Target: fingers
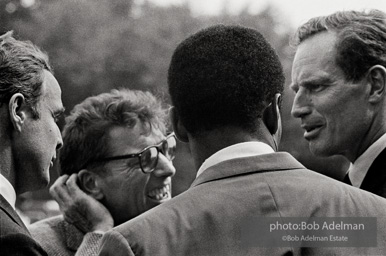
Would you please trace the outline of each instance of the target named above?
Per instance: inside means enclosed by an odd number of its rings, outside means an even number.
[[[78,194],[79,193],[83,193],[82,189],[81,191],[77,183],[78,175],[74,173],[67,179],[66,184],[68,190],[71,196],[74,196]]]
[[[60,204],[61,202],[66,201],[71,198],[70,197],[66,184],[67,181],[69,176],[67,175],[63,175],[58,178],[51,187],[50,186],[49,192],[54,199]]]
[[[99,230],[105,231],[109,230],[113,227],[114,223],[113,219],[107,208],[93,197],[87,194],[81,190],[77,183],[78,178],[78,174],[72,174],[71,176],[63,175],[56,180],[50,189],[50,193],[58,203],[66,221],[74,225],[79,229],[85,232]]]
[[[64,209],[68,206],[69,206],[80,197],[82,197],[84,193],[78,186],[77,183],[77,174],[72,174],[71,176],[65,175],[62,176],[57,179],[51,187],[50,189],[50,193],[52,197],[56,200],[61,208]]]

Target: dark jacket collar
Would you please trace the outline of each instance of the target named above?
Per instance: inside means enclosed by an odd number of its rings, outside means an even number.
[[[19,216],[13,208],[4,197],[0,194],[0,208],[16,223],[21,227],[29,234],[30,234],[28,230],[23,222]]]
[[[362,189],[384,197],[386,197],[386,149],[384,149],[377,157],[372,164],[369,169],[360,187]]]

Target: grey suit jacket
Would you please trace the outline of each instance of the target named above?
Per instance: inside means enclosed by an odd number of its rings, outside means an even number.
[[[102,236],[101,234],[91,233],[87,233],[86,235],[73,225],[65,221],[61,215],[39,221],[29,226],[30,231],[35,240],[39,242],[49,255],[57,256],[90,255],[96,255],[98,246]]]
[[[21,255],[47,255],[43,249],[31,236],[29,232],[24,224],[16,212],[11,206],[4,198],[1,194],[0,196],[0,255],[12,255],[16,256]]]
[[[342,183],[312,171],[306,169],[288,153],[275,153],[257,156],[234,159],[222,162],[204,171],[193,183],[190,189],[171,200],[115,228],[103,237],[100,255],[222,255],[383,255],[386,251],[386,203],[385,199]],[[240,238],[240,228],[247,219],[253,217],[353,217],[357,216],[368,217],[378,217],[378,247],[346,248],[333,247],[321,248],[302,248],[289,246],[285,247],[264,247],[244,246]]]

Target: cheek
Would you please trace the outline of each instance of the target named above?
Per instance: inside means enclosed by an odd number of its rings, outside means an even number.
[[[136,183],[132,185],[135,187],[138,194],[141,194],[139,195],[143,196],[146,190],[146,188],[148,184],[148,179],[149,181],[148,175],[141,174],[134,182]]]
[[[318,102],[318,107],[316,107],[316,111],[324,117],[327,121],[330,126],[335,127],[342,125],[340,124],[346,125],[347,120],[351,119],[354,113],[355,116],[357,104],[355,101],[340,97],[336,97],[336,95],[332,95],[327,98],[323,101]]]
[[[360,113],[353,110],[346,109],[346,111],[337,111],[333,113],[327,118],[328,122],[328,131],[332,141],[331,142],[347,144],[347,140],[351,141],[353,138],[360,137],[361,132],[366,129],[366,124],[365,117],[362,118]]]
[[[138,208],[142,210],[144,210],[144,209],[146,202],[146,198],[147,198],[146,194],[148,182],[148,177],[142,175],[139,177],[137,177],[137,179],[132,181],[131,192],[134,196],[135,194],[135,204],[136,202]]]
[[[44,144],[43,145],[46,149],[51,151],[56,148],[58,135],[57,134],[57,130],[55,130],[52,126],[52,124],[45,124],[47,125],[42,125],[44,126],[40,128],[35,135],[40,145]]]
[[[149,178],[148,175],[143,174],[140,170],[139,171],[130,175],[124,176],[126,177],[121,177],[117,180],[115,185],[117,189],[116,190],[120,193],[122,193],[122,191],[126,191],[124,193],[127,199],[128,198],[135,198],[135,201],[143,201],[144,195]]]

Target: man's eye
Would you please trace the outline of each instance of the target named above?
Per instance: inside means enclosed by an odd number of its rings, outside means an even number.
[[[296,94],[298,92],[299,88],[299,86],[295,85],[291,85],[290,87],[291,91],[295,93]]]
[[[323,90],[326,86],[321,84],[313,84],[315,85],[311,85],[308,87],[310,91],[314,92],[318,92]]]

